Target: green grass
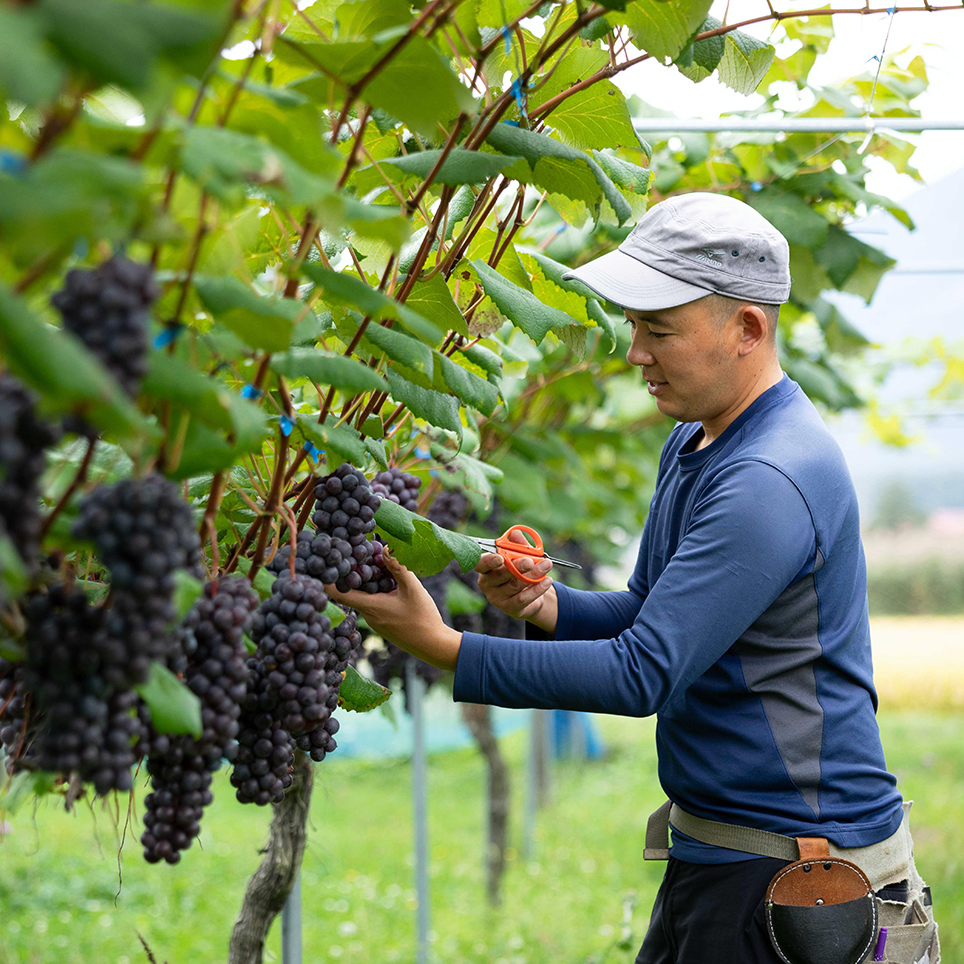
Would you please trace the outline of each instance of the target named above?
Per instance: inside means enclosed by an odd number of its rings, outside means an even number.
[[[661,799],[656,779],[652,721],[598,718],[612,752],[606,762],[557,766],[552,804],[539,815],[537,858],[527,863],[513,851],[505,878],[503,907],[491,911],[484,901],[482,765],[474,751],[457,751],[431,757],[429,771],[433,949],[440,964],[471,962],[490,964],[629,964],[639,947],[663,865],[641,861],[645,818]],[[129,964],[148,960],[136,936],[142,934],[161,963],[200,964],[225,961],[228,938],[248,878],[257,865],[269,813],[237,804],[223,774],[217,775],[216,801],[204,816],[203,851],[193,847],[177,867],[146,865],[130,833],[122,856],[123,884],[117,902],[117,839],[112,818],[99,808],[67,814],[51,803],[20,811],[12,821],[13,831],[0,842],[0,964]],[[336,755],[316,770],[309,842],[303,866],[304,961],[355,964],[415,961],[412,866],[410,772],[407,764],[339,760]],[[964,823],[960,818],[964,793],[964,718],[950,714],[894,710],[880,717],[885,747],[905,797],[916,800],[912,815],[918,865],[932,886],[946,961],[964,960]],[[512,841],[520,845],[525,736],[519,732],[503,741],[514,772]],[[635,897],[630,949],[617,948],[626,900]],[[270,933],[267,961],[281,960],[278,926]]]

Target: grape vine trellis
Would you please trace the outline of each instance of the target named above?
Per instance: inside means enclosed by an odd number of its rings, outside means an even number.
[[[16,599],[55,574],[77,581],[99,605],[109,587],[104,562],[71,535],[80,500],[93,485],[158,473],[177,482],[196,513],[207,577],[242,571],[265,596],[272,581],[264,566],[309,521],[316,479],[346,460],[369,473],[397,465],[423,477],[422,509],[445,487],[465,490],[481,512],[500,480],[506,506],[554,534],[606,546],[613,525],[638,525],[664,423],[633,385],[618,350],[625,340],[605,306],[561,277],[563,265],[616,245],[649,201],[682,190],[724,190],[748,200],[782,229],[792,244],[794,292],[780,320],[784,364],[813,397],[832,409],[858,405],[866,388],[853,380],[865,342],[820,294],[833,287],[870,296],[891,260],[846,232],[846,218],[860,207],[882,206],[907,221],[899,206],[866,190],[863,140],[799,135],[764,144],[687,136],[680,147],[640,141],[632,122],[648,108],[626,99],[610,79],[653,57],[696,81],[712,74],[744,94],[760,89],[777,110],[773,84],[807,87],[806,72],[831,38],[829,13],[887,13],[886,9],[779,11],[770,4],[751,20],[725,25],[708,16],[710,0],[609,0],[605,3],[436,0],[414,7],[400,0],[358,2],[36,0],[0,5],[0,84],[8,115],[0,130],[0,349],[5,369],[31,387],[46,418],[64,417],[68,435],[51,450],[43,483],[42,558],[0,533],[1,658],[22,658],[23,617]],[[69,268],[99,266],[118,253],[153,268],[161,293],[154,305],[142,382],[120,382],[50,305]],[[475,544],[398,507],[383,505],[377,522],[401,559],[426,575],[477,559]],[[922,62],[889,60],[880,78],[876,104],[888,116],[915,113],[910,101],[927,86]],[[858,78],[840,92],[813,90],[813,112],[858,114],[869,97],[870,79]],[[740,28],[765,20],[798,48],[785,59]],[[869,150],[907,172],[912,146],[880,134]],[[264,930],[292,877],[283,874],[271,900],[260,902]],[[928,4],[895,12],[958,9]]]

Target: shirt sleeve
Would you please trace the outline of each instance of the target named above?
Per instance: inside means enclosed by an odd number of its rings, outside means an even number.
[[[558,605],[557,625],[554,633],[548,633],[531,624],[526,624],[526,638],[533,640],[567,640],[616,636],[633,625],[648,591],[648,584],[646,579],[648,550],[651,526],[648,517],[641,539],[635,568],[626,591],[590,591],[573,589],[560,583],[555,583]]]
[[[648,591],[631,625],[609,637],[544,640],[511,640],[464,632],[456,668],[454,699],[514,707],[556,708],[637,716],[652,715],[706,672],[772,604],[785,588],[812,569],[815,552],[815,531],[807,504],[794,484],[778,468],[750,459],[723,468],[699,496],[688,526],[672,558]],[[582,596],[563,593],[575,608]],[[567,625],[584,625],[580,617],[567,617]]]

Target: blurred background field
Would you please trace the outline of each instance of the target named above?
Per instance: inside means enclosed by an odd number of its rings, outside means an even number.
[[[445,964],[629,964],[637,952],[664,865],[641,861],[645,817],[660,802],[651,720],[595,717],[609,754],[598,762],[557,762],[549,805],[539,813],[534,859],[520,856],[526,732],[519,729],[501,740],[513,774],[511,844],[501,908],[487,908],[483,868],[484,778],[482,760],[472,748],[432,754],[429,767],[433,958]],[[149,960],[136,935],[142,934],[160,964],[215,964],[226,959],[228,936],[267,829],[269,813],[236,804],[224,774],[218,774],[215,803],[205,818],[201,850],[191,849],[177,867],[146,865],[136,843],[137,821],[129,831],[120,863],[124,879],[118,898],[117,814],[80,808],[70,816],[50,801],[10,817],[0,848],[0,964],[132,964]],[[363,760],[336,755],[317,768],[309,839],[303,869],[304,961],[361,964],[415,960],[411,771],[406,760]],[[906,798],[915,800],[912,816],[918,864],[932,888],[947,962],[964,958],[964,829],[960,802],[964,794],[964,717],[950,708],[964,706],[964,617],[874,619],[881,727],[888,761]],[[266,961],[280,961],[278,925],[270,933]]]

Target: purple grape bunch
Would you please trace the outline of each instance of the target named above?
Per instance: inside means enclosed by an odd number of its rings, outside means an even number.
[[[312,518],[316,528],[315,533],[304,531],[297,533],[294,567],[295,574],[305,574],[327,585],[333,585],[341,592],[360,590],[371,594],[391,591],[396,588],[396,583],[385,565],[383,555],[385,544],[378,537],[369,538],[376,528],[375,513],[382,500],[373,492],[372,485],[360,470],[344,462],[335,471],[319,480],[314,489],[316,505]],[[279,550],[267,567],[279,575],[291,571],[291,548],[289,542]]]
[[[417,502],[422,480],[413,474],[403,472],[399,467],[392,467],[377,474],[372,483],[372,491],[379,496],[390,500],[413,512],[417,511],[418,506]]]
[[[143,479],[126,479],[112,485],[100,485],[82,501],[73,531],[75,537],[93,541],[102,562],[108,567],[113,598],[99,642],[105,680],[116,689],[146,682],[152,660],[165,661],[175,650],[177,639],[169,628],[176,618],[173,602],[176,569],[185,569],[199,576],[201,549],[193,513],[181,497],[177,485],[154,474]]]
[[[352,610],[334,630],[326,613],[328,598],[322,583],[301,571],[293,577],[283,572],[253,619],[251,635],[258,649],[248,662],[248,693],[243,702],[237,755],[231,779],[240,801],[263,805],[280,801],[291,780],[289,771],[296,747],[306,752],[318,763],[336,747],[337,720],[331,716],[338,703],[339,689],[354,646],[361,642]]]
[[[149,307],[160,294],[150,265],[136,263],[120,255],[116,255],[93,270],[73,269],[65,276],[64,287],[52,296],[52,303],[62,314],[64,328],[77,336],[106,367],[129,395],[135,396],[147,370]]]
[[[135,762],[133,744],[138,732],[137,718],[130,713],[136,702],[133,692],[113,688],[104,675],[95,643],[104,636],[105,611],[90,605],[82,589],[54,586],[46,593],[31,596],[25,607],[27,655],[24,666],[23,682],[34,703],[33,739],[30,755],[37,768],[67,776],[76,771],[82,782],[92,783],[96,793],[103,796],[111,790],[129,791],[133,787],[131,768]]]
[[[32,565],[36,560],[41,527],[39,479],[45,468],[45,449],[57,441],[58,433],[53,426],[36,416],[33,398],[15,377],[0,374],[0,533],[8,536],[25,563]]]
[[[236,756],[241,704],[247,695],[248,677],[244,634],[249,628],[259,600],[246,578],[225,576],[206,585],[202,595],[189,612],[182,625],[182,640],[190,642],[184,681],[201,703],[202,734],[199,740],[189,735],[172,736],[147,730],[142,751],[147,754],[147,770],[151,777],[152,791],[145,799],[144,833],[141,838],[146,861],[177,863],[183,850],[189,847],[199,832],[203,809],[212,801],[211,774],[219,769],[223,759]],[[141,717],[148,724],[150,715],[141,704]]]

